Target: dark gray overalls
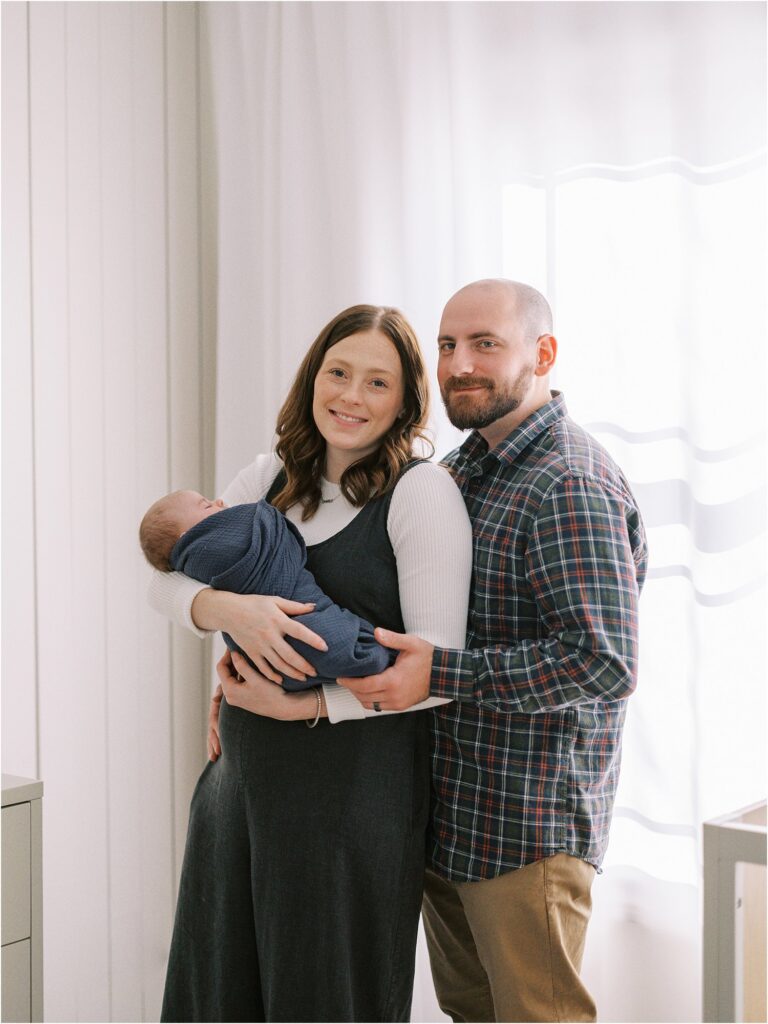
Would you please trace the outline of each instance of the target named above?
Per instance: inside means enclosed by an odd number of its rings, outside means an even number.
[[[161,1020],[166,1021],[396,1022],[409,1020],[429,802],[428,724],[425,711],[332,724],[323,718],[313,730],[301,722],[279,722],[222,703],[220,725],[222,756],[205,768],[194,792]],[[377,625],[403,633],[395,559],[386,529],[391,492],[368,503],[347,527],[324,542],[308,548],[307,566],[333,601]],[[283,484],[279,476],[268,493],[270,499]]]

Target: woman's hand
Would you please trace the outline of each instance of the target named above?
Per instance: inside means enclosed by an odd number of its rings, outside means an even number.
[[[210,761],[215,762],[221,754],[221,746],[218,728],[221,701],[223,698],[223,690],[220,683],[211,699],[209,710],[208,724],[207,753]]]
[[[287,693],[251,668],[247,661],[235,652],[227,651],[217,664],[217,671],[224,697],[228,704],[262,716],[285,721],[300,720],[313,720],[317,713],[317,698],[315,690]],[[321,717],[328,717],[321,689]]]
[[[209,589],[202,590],[196,597],[192,606],[192,617],[198,628],[226,631],[248,655],[263,676],[276,683],[281,683],[282,674],[301,681],[316,675],[314,668],[286,642],[285,637],[289,636],[321,651],[327,651],[327,645],[322,638],[292,617],[309,613],[314,609],[314,604],[303,604],[278,597],[258,595],[240,595]]]

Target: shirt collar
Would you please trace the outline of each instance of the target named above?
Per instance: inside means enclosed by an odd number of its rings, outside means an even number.
[[[488,451],[487,441],[474,429],[460,448],[464,462],[468,469],[473,463],[477,466],[476,471],[480,471],[480,465],[486,458],[504,464],[512,463],[529,444],[558,420],[567,415],[567,410],[563,394],[558,391],[552,391],[550,401],[536,410],[520,424],[492,450]]]

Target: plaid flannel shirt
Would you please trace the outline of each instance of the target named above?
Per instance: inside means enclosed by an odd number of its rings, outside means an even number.
[[[474,565],[466,650],[435,649],[430,693],[455,701],[432,711],[434,799],[431,865],[438,874],[458,882],[489,878],[563,851],[598,866],[605,852],[619,770],[622,732],[628,697],[636,685],[638,601],[648,558],[643,524],[630,488],[618,467],[598,442],[569,418],[562,395],[554,393],[551,401],[531,415],[491,452],[477,431],[444,460],[462,491],[474,529]]]

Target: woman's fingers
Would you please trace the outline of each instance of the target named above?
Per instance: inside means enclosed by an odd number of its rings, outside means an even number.
[[[281,684],[283,675],[303,681],[309,676],[315,676],[315,670],[303,657],[281,638],[268,651],[251,656],[252,661],[260,673],[273,682]]]
[[[286,641],[285,637],[300,640],[308,646],[324,652],[328,649],[324,639],[293,617],[311,612],[316,605],[271,596],[249,595],[248,614],[244,614],[227,630],[240,647],[245,651],[264,676],[274,682],[280,682],[279,673],[302,680],[315,675],[314,667]]]
[[[256,656],[253,660],[258,670],[264,677],[277,684],[282,683],[282,678],[271,664],[263,656]]]
[[[221,753],[221,748],[219,738],[213,731],[209,730],[207,745],[208,759],[213,762],[217,760]]]
[[[220,738],[218,730],[218,725],[221,701],[223,698],[223,690],[220,683],[211,699],[209,709],[207,746],[208,756],[209,760],[215,762],[221,754],[221,749]]]
[[[219,685],[226,691],[226,684],[237,680],[237,672],[232,661],[231,653],[228,649],[216,665],[216,670],[220,683]]]
[[[289,617],[289,622],[282,622],[281,626],[285,634],[299,640],[312,647],[324,652],[328,650],[327,644],[322,637],[315,633],[303,624],[290,619],[291,616],[306,614],[314,610],[315,604],[304,604],[282,598],[275,598],[275,606]]]
[[[312,611],[316,607],[314,603],[304,603],[295,601],[277,596],[273,598],[275,606],[288,615],[296,615],[307,614]]]
[[[273,655],[270,659],[274,667],[294,678],[304,680],[307,676],[314,677],[316,673],[314,667],[286,641],[282,639],[274,645]]]
[[[328,650],[328,646],[324,639],[318,634],[312,631],[305,625],[290,618],[285,628],[285,635],[300,641],[324,653]]]

